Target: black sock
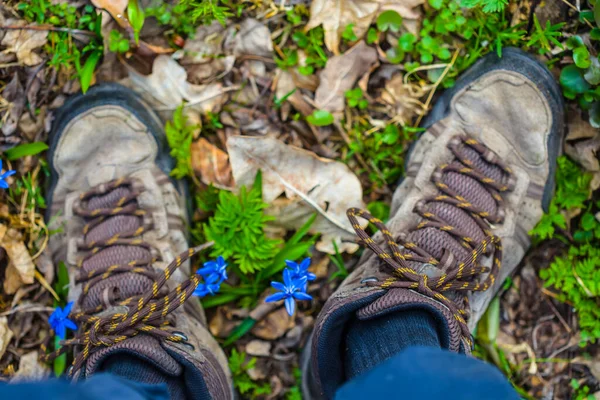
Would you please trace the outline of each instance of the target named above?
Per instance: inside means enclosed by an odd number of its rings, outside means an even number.
[[[430,312],[423,310],[407,310],[383,315],[373,319],[365,320],[354,319],[349,323],[346,337],[344,366],[347,381],[371,369],[383,361],[393,356],[408,347],[418,346],[441,347],[435,319]]]

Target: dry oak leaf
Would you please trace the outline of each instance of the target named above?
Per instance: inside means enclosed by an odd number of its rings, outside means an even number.
[[[263,200],[272,206],[265,212],[277,218],[273,223],[288,229],[299,229],[316,211],[319,215],[310,228],[310,233],[321,233],[321,237],[316,246],[319,251],[335,254],[335,250],[333,244],[334,240],[340,251],[354,252],[359,248],[355,241],[356,237],[352,227],[346,216],[347,209],[353,207],[365,207],[362,198],[362,188],[359,180],[345,164],[328,159],[318,157],[315,153],[296,147],[287,145],[276,139],[269,137],[232,136],[226,141],[236,187],[251,186],[259,169],[262,171],[263,187]],[[278,198],[284,193],[286,198]]]
[[[122,83],[134,90],[156,110],[160,112],[162,117],[169,119],[171,112],[180,105],[184,100],[188,101],[185,109],[192,109],[201,112],[218,112],[227,99],[226,92],[236,87],[224,88],[221,83],[215,83],[204,85],[195,85],[188,82],[186,70],[168,55],[159,55],[154,61],[151,75],[144,76],[131,68],[129,70],[129,78]]]
[[[7,317],[0,317],[0,359],[1,359],[10,341],[13,336],[13,333],[8,326],[8,321]]]
[[[44,31],[23,29],[9,30],[2,40],[1,44],[8,47],[2,53],[15,53],[19,62],[27,66],[33,66],[42,62],[42,58],[33,51],[45,45],[47,40],[48,31]],[[18,26],[25,25],[25,21],[19,21],[13,24]]]
[[[13,294],[24,284],[32,284],[34,281],[35,266],[30,255],[28,250],[23,242],[20,233],[13,229],[9,229],[4,225],[0,223],[0,246],[6,251],[9,261],[9,263],[5,273],[4,288],[5,293],[9,294]]]
[[[414,9],[425,1],[423,0],[313,0],[311,6],[310,19],[305,29],[308,30],[323,24],[325,35],[325,44],[330,51],[337,55],[339,51],[340,38],[347,25],[354,24],[353,31],[359,39],[364,36],[368,28],[380,12],[388,10],[393,10],[397,12],[406,19],[415,20],[419,18],[419,13]]]
[[[315,94],[315,103],[317,108],[334,113],[343,111],[345,99],[345,92],[353,88],[357,80],[363,75],[370,71],[372,66],[378,62],[377,51],[373,48],[366,45],[364,41],[360,41],[348,51],[342,55],[332,57],[328,60],[324,69],[320,74],[320,83]]]
[[[200,177],[201,181],[207,185],[212,184],[219,187],[231,188],[233,185],[233,180],[231,171],[231,167],[227,153],[212,144],[204,138],[202,138],[191,144],[191,161],[193,169],[196,175]]]
[[[125,13],[129,0],[91,0],[93,5],[98,8],[103,9],[109,13],[119,25],[125,28],[131,27],[127,18]]]

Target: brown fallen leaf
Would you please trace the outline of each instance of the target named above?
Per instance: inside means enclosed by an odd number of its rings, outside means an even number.
[[[582,165],[583,168],[588,171],[595,172],[600,171],[600,163],[598,157],[598,152],[600,149],[600,132],[597,131],[594,138],[573,142],[565,141],[565,153]]]
[[[277,75],[276,97],[279,99],[283,99],[287,96],[287,101],[298,111],[305,116],[310,115],[313,111],[313,107],[305,100],[295,82],[292,74],[286,71],[278,70]]]
[[[5,273],[4,288],[5,293],[9,294],[13,294],[24,284],[32,284],[34,281],[35,266],[19,232],[0,223],[0,246],[6,251],[9,261],[9,263]]]
[[[125,28],[131,28],[131,27],[125,13],[128,4],[128,0],[90,0],[95,7],[106,10],[114,19],[121,26]]]
[[[340,38],[344,30],[349,24],[353,24],[353,31],[359,39],[363,37],[371,24],[379,13],[386,10],[394,10],[407,20],[415,20],[419,18],[419,13],[414,9],[425,1],[423,0],[313,0],[311,4],[310,19],[305,29],[309,30],[322,24],[325,32],[325,43],[328,49],[337,55],[339,51]]]
[[[38,351],[32,351],[22,356],[19,361],[19,366],[18,370],[11,380],[13,383],[21,381],[39,381],[47,378],[50,374],[50,370],[45,364],[40,362],[39,359]]]
[[[4,122],[1,129],[3,134],[6,136],[12,135],[16,131],[19,121],[24,110],[26,98],[24,89],[20,82],[19,73],[15,72],[11,81],[7,84],[2,92],[2,97],[9,102],[8,111],[8,116],[4,116]]]
[[[2,52],[9,53],[15,53],[19,62],[27,66],[31,66],[36,65],[42,62],[42,58],[33,51],[45,45],[47,40],[48,31],[40,30],[16,29],[7,32],[2,40],[1,44],[8,47]],[[20,26],[26,25],[25,21],[8,20],[7,22],[11,25]]]
[[[219,187],[231,188],[233,185],[233,179],[228,154],[212,144],[204,138],[202,138],[191,144],[191,161],[194,172],[200,178],[202,182],[208,185],[213,184]]]
[[[287,330],[291,329],[294,325],[294,321],[293,317],[290,317],[284,307],[282,307],[267,315],[266,318],[257,323],[250,332],[257,337],[267,340],[274,340],[279,338],[284,335]]]
[[[262,171],[264,201],[272,206],[266,212],[277,217],[274,223],[287,229],[299,229],[315,212],[320,213],[310,229],[310,233],[322,233],[321,238],[316,246],[319,251],[335,254],[333,240],[338,246],[340,251],[354,252],[359,248],[354,241],[356,236],[346,216],[347,209],[351,207],[365,207],[362,198],[362,188],[359,180],[345,164],[319,157],[312,152],[286,144],[271,137],[232,136],[226,141],[235,182],[237,186],[251,186],[258,170]],[[286,198],[278,199],[284,193]]]
[[[332,57],[328,60],[324,70],[320,74],[320,83],[315,94],[315,101],[317,108],[334,113],[343,111],[346,91],[353,88],[357,80],[364,74],[370,71],[372,66],[378,62],[377,52],[374,48],[367,46],[364,41],[360,41],[351,49],[342,55]]]
[[[234,56],[250,55],[271,58],[273,51],[273,47],[271,39],[271,33],[265,25],[255,19],[249,18],[240,23],[240,30],[233,36],[228,36],[226,42],[225,47],[232,50]]]
[[[423,115],[425,111],[424,106],[418,99],[425,94],[424,90],[414,92],[409,90],[408,86],[404,84],[403,75],[401,74],[395,74],[393,78],[386,83],[381,95],[381,100],[391,106],[389,114],[394,119],[405,123],[409,123],[415,115]]]
[[[129,78],[121,82],[137,92],[156,110],[160,113],[163,118],[169,119],[173,111],[185,100],[187,101],[186,108],[204,112],[218,112],[227,99],[226,92],[237,89],[237,87],[223,88],[222,83],[214,83],[206,85],[194,85],[187,82],[187,74],[184,68],[168,55],[159,55],[154,61],[151,75],[142,75],[130,68]]]
[[[587,139],[596,136],[598,129],[592,127],[588,120],[583,120],[581,110],[573,105],[568,106],[567,118],[568,132],[566,138],[567,141],[571,141],[581,139]]]
[[[268,357],[270,354],[271,346],[271,342],[260,340],[252,340],[246,344],[246,353],[251,356],[255,356]]]
[[[8,322],[7,317],[0,317],[0,360],[6,350],[6,349],[9,344],[12,337],[13,337],[13,333],[8,326]]]

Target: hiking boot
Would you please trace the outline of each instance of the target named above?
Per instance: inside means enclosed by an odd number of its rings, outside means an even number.
[[[414,320],[421,321],[427,317],[439,336],[439,346],[453,352],[470,353],[473,344],[471,332],[508,275],[516,268],[530,245],[528,233],[539,221],[552,198],[555,166],[564,129],[562,96],[554,78],[542,64],[518,49],[503,49],[502,59],[491,53],[480,60],[458,80],[454,88],[443,94],[431,112],[425,131],[412,148],[406,166],[406,176],[394,195],[390,219],[386,226],[365,211],[350,209],[348,215],[365,250],[357,267],[328,300],[318,318],[303,360],[303,390],[309,398],[332,398],[337,388],[350,378],[346,364],[352,356],[353,343],[366,347],[371,344],[348,340],[351,328],[381,320],[381,329],[406,328],[395,322],[396,317],[410,312]],[[402,335],[393,331],[367,354],[376,359],[385,359],[395,355],[389,349],[413,334]],[[361,227],[366,219],[381,230],[371,238]],[[372,337],[381,334],[373,330]]]
[[[131,380],[147,383],[166,383],[172,398],[211,398],[226,399],[233,397],[232,383],[225,355],[207,329],[206,319],[199,301],[190,297],[199,281],[197,276],[191,275],[189,258],[199,249],[188,250],[186,208],[181,185],[168,177],[173,167],[161,122],[151,109],[127,88],[113,84],[92,87],[87,94],[69,98],[56,117],[50,139],[49,159],[52,173],[47,220],[51,229],[60,230],[51,236],[49,244],[55,265],[64,262],[69,272],[69,301],[74,302],[71,318],[79,325],[74,339],[66,341],[62,349],[75,349],[74,363],[69,372],[74,379],[84,379],[95,373],[109,372]]]

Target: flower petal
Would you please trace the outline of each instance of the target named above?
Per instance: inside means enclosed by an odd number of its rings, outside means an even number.
[[[271,281],[271,286],[277,290],[280,291],[285,292],[286,288],[284,284],[280,282],[273,281],[272,283]]]
[[[73,302],[68,302],[65,307],[64,306],[63,313],[64,317],[67,317],[71,312],[72,308],[74,304]]]
[[[56,330],[55,331],[56,336],[59,337],[63,341],[66,335],[66,327],[62,323],[58,325]]]
[[[295,299],[304,301],[308,301],[312,300],[312,296],[306,293],[302,292],[296,292],[291,295],[295,298]]]
[[[307,271],[310,266],[311,262],[311,258],[310,257],[306,257],[300,264],[300,269],[303,271]]]
[[[4,181],[1,178],[0,180],[0,188],[4,189],[8,189],[9,187],[8,183]]]
[[[65,319],[64,322],[65,327],[72,330],[77,330],[77,326],[73,321],[69,319]]]
[[[274,302],[282,300],[287,297],[285,293],[278,292],[269,296],[265,299],[265,302]]]
[[[287,267],[293,270],[296,270],[298,268],[298,264],[296,262],[289,260],[285,260],[285,265],[286,263]]]
[[[306,272],[306,276],[308,281],[312,281],[316,280],[316,275],[314,273],[310,272]]]
[[[290,316],[293,316],[295,309],[295,302],[293,298],[294,297],[289,297],[285,299],[285,304],[286,310]]]
[[[288,269],[284,269],[283,273],[283,277],[284,283],[286,287],[291,287],[293,284],[293,280],[292,273],[293,272]]]

